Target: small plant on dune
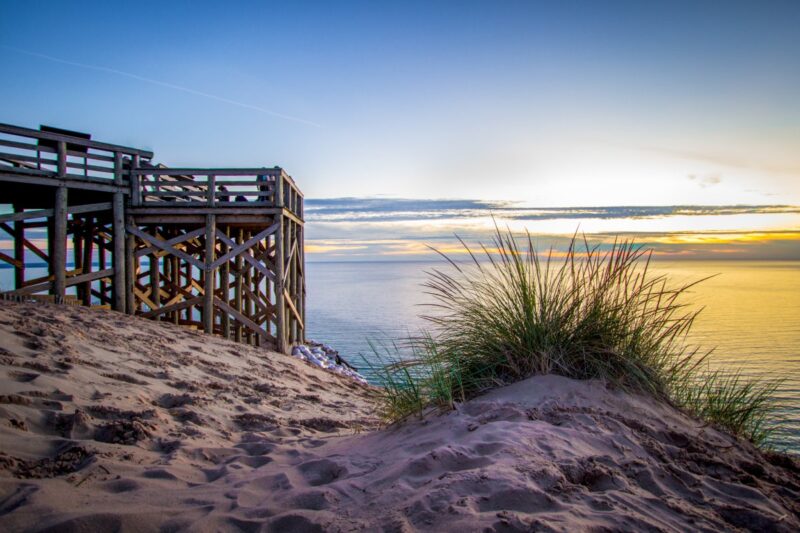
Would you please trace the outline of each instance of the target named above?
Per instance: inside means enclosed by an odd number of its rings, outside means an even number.
[[[432,325],[430,334],[408,341],[412,357],[399,358],[374,371],[384,388],[382,394],[383,415],[389,420],[398,420],[429,408],[451,408],[455,402],[467,400],[488,390],[540,374],[553,373],[576,379],[601,379],[626,390],[645,393],[673,403],[710,422],[758,443],[765,441],[776,383],[761,383],[706,370],[708,353],[686,343],[687,335],[699,311],[690,309],[682,297],[696,282],[671,287],[666,277],[649,274],[651,252],[631,242],[616,242],[607,250],[574,237],[562,255],[551,249],[541,257],[528,233],[521,248],[511,231],[497,230],[490,249],[482,245],[479,254],[460,241],[470,260],[461,264],[444,255],[451,268],[434,270],[425,285],[435,311],[423,317]]]
[[[765,447],[778,418],[775,414],[777,405],[773,395],[781,381],[757,381],[743,377],[740,372],[726,373],[717,370],[699,372],[684,383],[676,386],[673,392],[676,404],[698,417],[724,428],[736,435],[746,438],[758,446]]]

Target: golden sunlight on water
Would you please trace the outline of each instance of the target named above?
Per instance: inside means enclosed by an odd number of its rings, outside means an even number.
[[[747,376],[785,379],[776,395],[783,404],[781,413],[786,419],[781,429],[776,432],[773,440],[776,445],[800,451],[800,262],[688,261],[655,261],[652,274],[668,274],[675,282],[690,281],[716,275],[691,289],[687,299],[704,308],[693,329],[691,340],[708,348],[717,347],[711,358],[711,365],[731,371],[739,369]],[[367,339],[400,338],[426,325],[417,315],[430,310],[419,306],[428,300],[421,285],[426,279],[425,270],[445,266],[440,262],[388,262],[352,263],[308,263],[310,337],[331,344],[358,365],[363,366],[362,354],[369,360],[371,352]]]
[[[713,366],[727,370],[741,369],[743,374],[756,377],[785,380],[777,392],[778,399],[784,404],[782,413],[787,419],[783,428],[775,433],[775,444],[790,445],[795,449],[800,449],[800,262],[751,262],[743,261],[687,262],[658,262],[653,272],[665,273],[677,281],[698,279],[709,276],[715,276],[692,288],[689,299],[703,309],[692,330],[691,339],[704,346],[716,348],[710,359]]]

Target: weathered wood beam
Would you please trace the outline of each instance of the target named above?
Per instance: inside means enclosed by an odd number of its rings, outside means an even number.
[[[30,219],[46,218],[51,216],[55,213],[53,209],[43,209],[34,211],[18,211],[12,214],[8,214],[0,215],[0,222],[11,222],[22,221]],[[69,206],[67,210],[68,214],[81,214],[85,213],[103,211],[112,209],[112,202],[103,202],[99,203]]]
[[[149,235],[130,224],[127,227],[127,231],[155,247],[168,252],[179,257],[188,263],[204,271],[207,266],[194,257],[165,243],[166,242]]]
[[[150,318],[167,313],[179,311],[198,304],[204,299],[201,295],[178,303],[161,307],[140,315],[145,318]]]
[[[99,279],[108,278],[113,275],[113,269],[107,269],[74,276],[65,279],[65,286],[68,287],[89,281],[94,281]],[[50,280],[32,284],[16,290],[6,292],[5,294],[20,295],[26,295],[51,289],[54,283]]]
[[[53,234],[49,236],[53,247],[53,256],[51,259],[51,273],[55,276],[52,293],[56,298],[63,298],[65,294],[66,260],[67,228],[67,188],[62,186],[55,189],[55,202],[53,220]]]
[[[25,280],[25,272],[24,243],[25,229],[26,225],[24,220],[14,221],[14,230],[12,235],[14,244],[14,258],[17,262],[15,265],[15,290],[23,287]],[[15,213],[21,212],[21,208],[15,204],[14,209]]]
[[[214,304],[223,311],[226,312],[262,338],[270,342],[271,342],[275,339],[271,336],[257,324],[243,314],[238,312],[232,307],[226,303],[219,300],[215,300]]]
[[[284,243],[283,219],[280,215],[277,222],[281,226],[275,235],[276,271],[273,281],[275,284],[276,312],[277,350],[283,353],[288,353],[288,345],[286,331],[285,303],[284,278],[284,261],[283,263],[285,241]]]
[[[127,314],[133,315],[135,312],[135,297],[133,292],[135,276],[135,258],[136,238],[133,233],[126,231],[125,244],[125,261],[126,265],[125,272],[126,311]],[[126,216],[126,229],[133,226],[134,221],[132,216]]]
[[[162,240],[164,244],[170,247],[175,247],[175,245],[180,244],[205,234],[205,228],[202,227],[177,236],[170,239]],[[171,253],[169,249],[159,248],[153,246],[140,249],[136,253],[138,258],[139,257],[152,254],[156,250],[160,249],[162,254],[167,254]]]
[[[14,266],[18,270],[24,267],[24,262],[17,259],[2,252],[0,252],[0,260],[1,260]]]
[[[126,236],[124,215],[124,200],[123,193],[114,193],[113,202],[113,234],[112,243],[113,247],[112,258],[114,273],[113,282],[112,284],[113,288],[114,310],[121,312],[125,312],[126,308],[126,297],[127,293],[126,286]],[[121,183],[121,156],[118,152],[116,166],[118,170],[116,172],[119,180]]]
[[[215,280],[214,269],[212,265],[214,261],[216,236],[216,226],[215,215],[207,215],[206,226],[205,270],[204,303],[203,307],[204,311],[203,316],[204,329],[206,333],[213,334],[214,318],[214,290]]]
[[[215,268],[225,262],[247,250],[257,244],[262,240],[279,229],[279,224],[276,223],[255,235],[242,244],[237,245],[225,235],[221,234],[217,237],[227,245],[233,247],[230,251],[215,261],[210,267]]]

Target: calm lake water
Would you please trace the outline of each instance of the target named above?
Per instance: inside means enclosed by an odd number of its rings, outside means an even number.
[[[777,393],[785,422],[773,437],[774,445],[800,453],[800,262],[748,262],[728,261],[708,262],[683,261],[656,263],[654,271],[668,274],[677,282],[715,276],[692,289],[691,299],[704,309],[694,327],[691,340],[707,347],[716,347],[711,363],[729,369],[739,368],[744,374],[785,380]],[[424,304],[431,301],[421,286],[429,269],[447,266],[442,263],[400,262],[312,263],[307,264],[308,286],[308,334],[311,339],[331,344],[356,366],[365,368],[364,358],[377,364],[369,345],[369,340],[385,341],[404,337],[425,327],[425,322],[417,316],[426,311]]]

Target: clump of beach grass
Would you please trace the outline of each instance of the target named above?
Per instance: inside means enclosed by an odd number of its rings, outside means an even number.
[[[396,344],[384,350],[381,360],[394,359],[373,371],[382,387],[381,398],[382,414],[387,421],[396,421],[432,408],[447,409],[492,389],[537,375],[552,373],[576,379],[601,379],[618,388],[654,396],[761,446],[768,437],[776,383],[748,380],[739,375],[709,370],[708,352],[687,343],[687,334],[700,311],[684,302],[687,291],[699,281],[674,286],[664,275],[652,275],[649,268],[652,252],[627,240],[604,248],[574,236],[564,253],[551,249],[540,255],[529,233],[519,240],[509,231],[497,230],[490,248],[482,245],[477,253],[461,240],[470,261],[460,263],[443,254],[450,268],[432,270],[425,286],[432,298],[434,311],[424,316],[431,326],[429,334],[404,341],[405,358]]]

